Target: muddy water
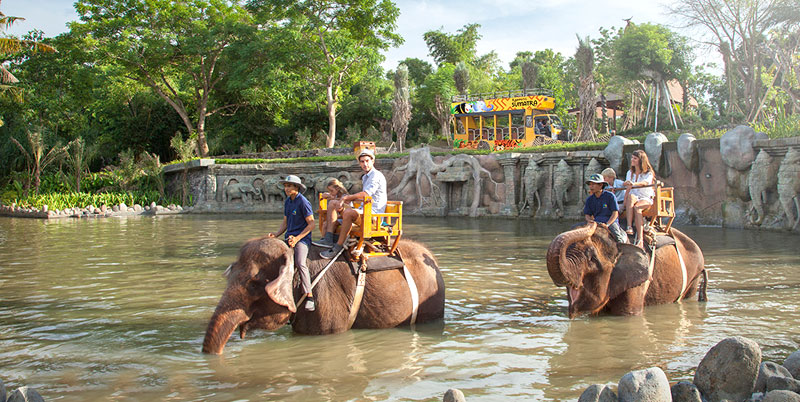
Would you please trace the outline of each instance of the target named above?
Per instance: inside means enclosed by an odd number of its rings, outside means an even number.
[[[233,337],[220,357],[200,354],[206,324],[225,285],[221,274],[245,239],[276,229],[282,217],[273,215],[255,218],[210,216],[77,220],[57,222],[0,218],[0,376],[9,390],[25,384],[37,388],[47,400],[78,401],[88,400],[297,401],[439,400],[449,387],[462,389],[470,401],[513,400],[575,400],[590,383],[616,383],[627,371],[655,366],[663,368],[672,382],[692,379],[693,370],[709,348],[725,337],[743,334],[761,344],[766,360],[780,361],[800,346],[800,235],[698,227],[682,228],[703,248],[711,275],[708,303],[688,302],[647,308],[643,317],[598,317],[566,320],[566,293],[550,282],[543,257],[551,239],[570,223],[452,218],[409,218],[405,230],[407,236],[424,242],[437,254],[447,286],[446,320],[412,330],[360,330],[324,337],[294,335],[287,327],[273,333],[252,331],[244,341]]]

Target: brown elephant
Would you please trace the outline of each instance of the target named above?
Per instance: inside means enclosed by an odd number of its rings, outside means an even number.
[[[227,286],[209,322],[202,348],[204,353],[220,354],[233,331],[238,327],[242,338],[249,329],[275,330],[285,325],[294,314],[291,325],[295,332],[316,335],[340,333],[348,330],[349,312],[356,288],[356,277],[342,257],[333,263],[314,288],[316,311],[310,312],[295,308],[295,303],[302,295],[298,278],[294,274],[293,252],[282,240],[263,237],[250,240],[241,247],[237,260],[230,267]],[[412,313],[412,301],[409,286],[401,270],[393,269],[376,272],[367,271],[363,299],[352,328],[388,328],[410,324]],[[443,278],[433,255],[423,244],[403,239],[397,247],[416,284],[419,296],[417,323],[441,319],[444,314],[445,291]],[[319,248],[311,247],[309,254],[309,269],[313,278],[330,262],[319,257]]]
[[[693,240],[676,229],[670,229],[676,245],[667,245],[656,250],[652,273],[649,273],[650,258],[642,249],[633,245],[617,243],[606,225],[592,222],[561,234],[552,241],[547,252],[547,266],[549,275],[557,286],[566,286],[569,305],[569,317],[573,318],[583,313],[596,314],[602,312],[620,315],[637,315],[642,313],[644,306],[674,302],[691,297],[698,289],[698,283],[703,279],[698,298],[704,302],[707,274],[704,268],[704,258],[701,250]],[[685,263],[685,274],[681,266],[680,258]],[[680,256],[676,251],[676,246],[680,251]]]

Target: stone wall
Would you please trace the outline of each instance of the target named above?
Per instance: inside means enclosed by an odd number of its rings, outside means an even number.
[[[663,134],[651,133],[643,145],[620,137],[613,137],[605,150],[522,154],[516,153],[433,156],[427,147],[413,149],[403,158],[378,158],[375,165],[387,178],[390,199],[404,201],[404,213],[411,215],[501,216],[546,219],[581,220],[584,200],[587,196],[585,179],[611,165],[623,180],[631,153],[638,148],[648,153],[660,180],[673,187],[676,199],[676,222],[681,223],[736,227],[797,230],[797,196],[800,191],[800,138],[770,140],[741,125],[725,134],[721,139],[697,140],[688,132],[675,142],[667,142]],[[288,174],[299,175],[308,188],[305,194],[314,204],[330,178],[338,178],[353,192],[360,191],[360,170],[355,159],[351,161],[222,165],[209,160],[194,161],[188,165],[187,176],[194,206],[193,212],[216,213],[281,212],[284,195],[278,181]],[[170,191],[179,191],[182,181],[183,165],[166,168]]]

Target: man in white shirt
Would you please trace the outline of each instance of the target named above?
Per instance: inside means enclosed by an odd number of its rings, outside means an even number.
[[[359,164],[364,174],[362,177],[362,191],[358,193],[342,197],[342,204],[347,204],[352,201],[359,200],[363,201],[367,195],[372,198],[372,213],[384,213],[387,202],[387,186],[385,177],[381,172],[374,168],[375,155],[373,151],[365,148],[360,153],[358,157]],[[363,210],[353,208],[343,205],[342,218],[342,223],[339,234],[338,242],[329,250],[321,252],[320,256],[325,259],[329,259],[339,254],[350,231],[353,223],[361,225],[361,221],[363,217]]]

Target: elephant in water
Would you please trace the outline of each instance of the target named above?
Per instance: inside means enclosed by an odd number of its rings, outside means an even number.
[[[699,292],[699,300],[704,301],[707,282],[702,251],[692,239],[675,229],[671,229],[676,245],[667,245],[657,249],[651,275],[649,270],[650,258],[642,249],[634,245],[617,243],[606,225],[592,222],[561,234],[552,241],[547,252],[547,266],[550,277],[557,286],[567,286],[568,310],[570,319],[585,313],[593,314],[604,312],[620,315],[637,315],[642,313],[644,306],[674,302],[691,297],[697,290],[701,277],[704,281]],[[685,265],[685,272],[681,265],[681,257]]]
[[[208,324],[202,348],[203,353],[221,354],[231,334],[238,326],[242,339],[249,329],[275,330],[285,325],[294,314],[291,325],[295,332],[314,335],[333,334],[348,330],[349,309],[356,289],[356,279],[344,257],[336,260],[313,289],[317,310],[312,312],[295,308],[295,303],[302,295],[299,280],[294,273],[293,252],[282,240],[263,237],[250,240],[241,247],[237,260],[230,267],[227,286]],[[410,324],[412,315],[412,299],[408,283],[400,269],[366,272],[366,284],[360,308],[352,328],[389,328]],[[424,245],[408,240],[401,240],[398,249],[416,284],[419,300],[416,322],[420,323],[443,318],[445,293],[444,281],[433,254]],[[329,261],[319,258],[319,248],[313,246],[309,253],[309,269],[313,279]]]

